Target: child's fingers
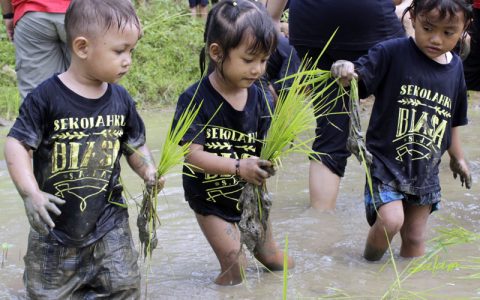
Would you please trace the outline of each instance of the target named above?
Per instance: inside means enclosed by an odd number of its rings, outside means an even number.
[[[464,182],[465,183],[465,187],[468,189],[470,189],[472,184],[472,179],[471,174],[466,174],[466,175],[462,177],[462,187]]]
[[[29,216],[29,221],[32,227],[38,232],[43,234],[47,234],[48,232],[48,230],[45,223],[42,221],[40,216],[36,213],[33,213],[35,214]]]
[[[62,199],[51,194],[45,193],[43,193],[45,196],[49,201],[50,202],[52,202],[58,205],[62,205],[66,203],[66,201]]]
[[[51,228],[55,227],[55,225],[53,221],[48,213],[47,209],[45,208],[40,208],[38,212],[38,213],[43,221]]]

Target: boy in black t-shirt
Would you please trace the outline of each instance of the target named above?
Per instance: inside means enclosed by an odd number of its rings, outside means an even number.
[[[462,0],[414,0],[407,10],[410,14],[415,37],[394,39],[380,43],[370,49],[368,54],[353,62],[341,60],[334,63],[331,70],[334,77],[338,77],[343,85],[358,75],[360,91],[364,96],[374,94],[375,98],[366,138],[366,147],[373,157],[370,173],[372,178],[371,188],[367,183],[365,189],[365,204],[367,220],[371,227],[368,234],[364,254],[365,259],[373,261],[381,259],[394,236],[399,233],[402,239],[400,257],[417,257],[425,254],[425,240],[427,223],[430,213],[436,210],[441,200],[441,190],[439,176],[439,167],[442,155],[447,151],[450,157],[450,167],[456,179],[457,175],[467,188],[471,187],[471,174],[461,146],[459,127],[467,124],[467,96],[461,58],[452,51],[468,25],[471,15],[469,5]]]
[[[87,298],[106,297],[114,299],[139,298],[140,277],[137,261],[138,254],[135,250],[129,227],[127,206],[122,196],[119,182],[121,153],[126,154],[128,163],[137,174],[143,178],[148,186],[163,187],[163,179],[156,180],[156,169],[148,149],[145,144],[145,127],[136,110],[134,102],[125,89],[115,83],[128,72],[131,64],[131,54],[141,34],[140,22],[129,0],[73,0],[67,12],[65,23],[72,61],[67,71],[46,80],[27,96],[20,109],[19,115],[9,133],[5,147],[5,155],[11,177],[24,201],[27,216],[31,226],[25,262],[24,281],[28,297],[36,299]],[[29,151],[33,151],[33,169],[30,160]]]

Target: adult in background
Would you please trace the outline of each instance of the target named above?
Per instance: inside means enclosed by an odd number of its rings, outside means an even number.
[[[480,0],[473,0],[473,23],[471,24],[469,33],[470,35],[470,50],[469,54],[463,62],[464,66],[464,71],[466,83],[469,90],[480,91]]]
[[[189,0],[189,6],[192,18],[193,17],[197,17],[206,19],[207,18],[208,10],[208,0]]]
[[[315,61],[338,26],[339,30],[318,63],[317,67],[326,70],[330,70],[332,63],[337,60],[355,60],[367,52],[369,48],[381,41],[406,35],[395,13],[395,6],[403,1],[381,0],[346,0],[342,1],[334,0],[290,0],[289,13],[289,39],[301,58],[307,57]],[[317,118],[316,138],[312,146],[313,150],[322,154],[316,155],[317,160],[311,160],[309,175],[310,202],[312,207],[320,211],[335,209],[340,180],[344,175],[347,159],[351,154],[346,147],[346,143],[349,131],[349,118],[347,114],[331,114],[337,112],[345,112],[349,110],[348,99],[344,98],[337,101],[322,112],[331,111],[327,117]],[[267,7],[273,18],[279,23],[280,17],[287,0],[268,1]],[[336,98],[336,90],[329,94]],[[338,89],[337,85],[333,85],[332,89]]]
[[[70,0],[0,0],[2,8],[2,14],[5,25],[8,38],[14,43],[15,47],[17,82],[22,101],[31,90],[55,73],[59,73],[65,71],[69,65],[70,57],[67,50],[66,41],[66,36],[64,26],[64,18],[66,10],[70,3]]]

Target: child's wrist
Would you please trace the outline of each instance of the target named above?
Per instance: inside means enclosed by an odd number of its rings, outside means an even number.
[[[235,161],[235,176],[240,177],[240,159],[237,158]]]

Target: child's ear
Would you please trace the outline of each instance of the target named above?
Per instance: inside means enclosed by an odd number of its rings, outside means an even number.
[[[82,36],[75,38],[72,43],[72,53],[82,59],[85,59],[87,55],[89,43],[88,39]]]
[[[223,51],[221,47],[216,43],[211,43],[208,49],[209,55],[212,60],[217,63],[223,60]]]

